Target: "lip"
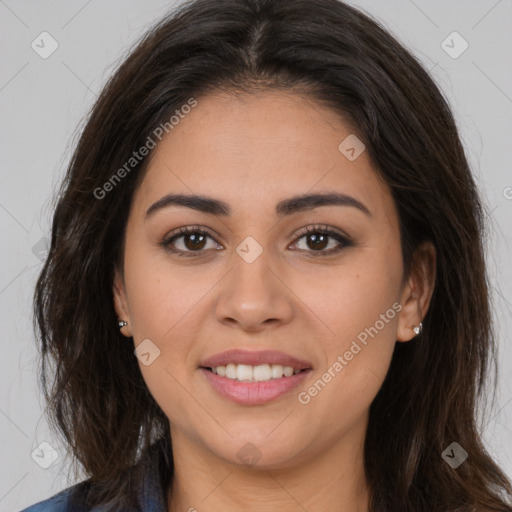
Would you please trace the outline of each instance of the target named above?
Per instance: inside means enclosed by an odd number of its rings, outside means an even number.
[[[251,382],[239,381],[220,376],[205,368],[200,368],[201,373],[205,376],[215,391],[221,395],[239,404],[248,405],[261,405],[284,395],[301,384],[304,380],[313,370],[307,369],[300,372],[289,377],[283,377],[260,382]]]
[[[283,352],[272,350],[252,351],[240,349],[232,349],[215,355],[203,360],[199,366],[205,368],[211,368],[219,366],[224,366],[228,364],[244,364],[254,366],[265,364],[277,364],[290,367],[301,370],[308,369],[312,369],[312,365],[307,361],[301,360]]]

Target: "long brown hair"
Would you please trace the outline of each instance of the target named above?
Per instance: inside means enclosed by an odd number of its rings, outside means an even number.
[[[365,145],[376,170],[391,189],[400,220],[402,254],[406,272],[410,271],[413,251],[422,241],[431,240],[437,251],[437,281],[422,333],[411,343],[397,343],[388,374],[371,407],[365,447],[365,468],[371,495],[371,512],[511,511],[511,483],[485,450],[478,430],[477,405],[487,397],[486,385],[495,357],[495,336],[491,319],[488,280],[484,261],[485,209],[479,197],[448,103],[418,60],[372,18],[337,0],[195,0],[183,4],[148,31],[104,88],[92,110],[73,155],[54,210],[50,252],[37,283],[34,300],[35,323],[41,342],[41,380],[50,413],[49,423],[62,434],[76,463],[80,463],[94,485],[88,497],[91,504],[109,503],[121,510],[135,484],[122,479],[125,473],[157,439],[169,436],[168,420],[144,383],[133,348],[118,331],[112,296],[113,271],[122,259],[124,232],[133,194],[149,162],[146,156],[124,173],[117,172],[183,104],[212,90],[253,92],[270,88],[302,93],[339,113],[353,128]],[[441,455],[455,441],[469,454],[464,463],[454,470]],[[168,446],[169,478],[172,473],[172,454]],[[123,179],[110,181],[115,173]]]

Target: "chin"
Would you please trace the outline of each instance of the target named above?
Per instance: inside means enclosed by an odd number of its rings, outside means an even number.
[[[250,437],[252,436],[243,436],[239,438],[235,437],[229,441],[229,446],[224,445],[212,447],[212,451],[220,458],[224,459],[227,463],[253,470],[269,470],[289,468],[301,462],[304,457],[304,443],[291,443],[288,436],[288,444],[282,439],[277,437],[271,442],[266,433]]]

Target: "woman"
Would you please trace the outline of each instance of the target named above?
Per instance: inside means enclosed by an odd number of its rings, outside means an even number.
[[[43,355],[43,385],[52,413],[51,421],[90,478],[26,510],[98,510],[321,511],[512,511],[510,482],[483,447],[475,419],[494,348],[483,248],[484,213],[449,107],[433,81],[413,56],[372,19],[338,0],[199,0],[185,4],[150,30],[104,88],[78,143],[55,211],[50,253],[36,287],[35,308]],[[55,374],[46,364],[57,362]]]

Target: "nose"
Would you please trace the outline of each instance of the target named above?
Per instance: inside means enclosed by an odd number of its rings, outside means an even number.
[[[257,332],[267,329],[271,326],[276,327],[289,323],[294,315],[293,300],[294,294],[287,284],[283,266],[271,258],[270,251],[264,251],[255,260],[249,263],[237,254],[234,258],[234,265],[221,282],[219,288],[219,298],[216,305],[216,316],[218,321],[229,326],[252,332]]]

